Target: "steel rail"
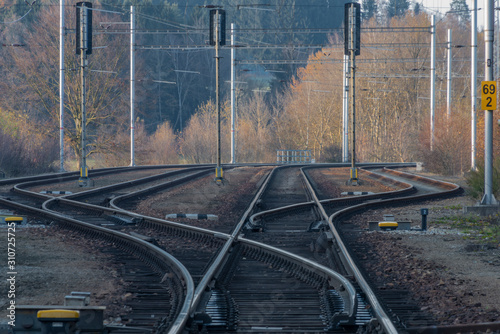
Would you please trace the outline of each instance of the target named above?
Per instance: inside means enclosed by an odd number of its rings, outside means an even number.
[[[374,202],[368,202],[364,203],[340,210],[329,217],[328,222],[331,231],[334,235],[336,243],[347,262],[355,263],[343,241],[343,239],[337,228],[341,221],[357,212],[377,207],[401,204],[407,202],[414,202],[420,200],[426,200],[432,198],[443,197],[461,193],[461,188],[457,185],[448,182],[433,180],[432,179],[398,171],[391,171],[397,173],[401,176],[405,175],[409,178],[425,182],[433,183],[435,185],[440,184],[447,190],[431,194],[418,195],[403,197],[382,200]],[[385,333],[398,333],[393,323],[384,311],[375,294],[367,282],[358,268],[355,265],[352,269],[357,282],[360,284],[368,299],[373,308],[374,312],[382,327]]]
[[[224,239],[228,239],[230,235],[210,230],[184,224],[138,214],[118,207],[109,208],[97,205],[86,203],[64,198],[53,198],[43,203],[43,209],[49,212],[58,213],[49,207],[59,201],[62,204],[92,211],[98,211],[106,214],[115,215],[119,215],[133,219],[135,218],[138,223],[146,225],[152,225],[164,227],[167,226],[171,228],[203,236],[213,237],[215,236]]]
[[[258,249],[267,253],[273,256],[278,256],[305,268],[318,275],[328,278],[329,284],[337,290],[344,300],[346,307],[346,311],[336,315],[335,323],[350,324],[354,322],[357,308],[357,300],[356,291],[354,287],[346,278],[332,270],[317,263],[289,252],[284,251],[277,248],[244,238],[239,235],[249,216],[252,211],[271,181],[277,168],[275,168],[267,177],[237,225],[223,249],[219,254],[196,289],[192,307],[194,312],[198,307],[202,296],[216,273],[221,270],[226,261],[229,251],[236,241],[240,242],[243,246]],[[288,168],[293,166],[284,166],[280,168]]]
[[[144,217],[118,208],[110,209],[97,206],[93,206],[97,209],[115,213],[119,212],[121,214],[128,214],[133,217],[142,217],[142,219],[158,224],[173,226],[180,229],[195,231],[201,233],[207,234],[221,238],[227,240],[225,244],[229,244],[229,240],[235,236],[236,236],[236,229],[232,236],[222,233],[214,233],[213,231],[201,229],[193,227],[166,221],[149,217]],[[81,203],[67,199],[61,198],[50,198],[53,200],[59,200],[70,203],[74,205],[83,205]],[[243,237],[238,237],[238,241],[243,242],[247,242]],[[266,186],[271,177],[272,172],[266,179]],[[93,207],[89,204],[85,204],[86,207]],[[257,195],[254,199],[254,205],[257,199]],[[193,309],[190,309],[189,314],[191,315]],[[329,218],[329,225],[333,225],[332,224]],[[297,167],[286,165],[285,167]],[[246,212],[251,212],[250,208]],[[325,165],[320,167],[326,167]],[[251,241],[250,243],[256,243]],[[379,204],[380,202],[375,203]],[[194,293],[193,296],[194,299]]]
[[[354,323],[356,316],[358,302],[357,299],[356,290],[348,279],[336,272],[315,262],[278,248],[267,245],[241,237],[239,237],[238,240],[249,246],[257,247],[257,245],[271,254],[287,258],[300,265],[308,268],[317,274],[327,275],[329,284],[338,291],[345,303],[345,311],[336,315],[336,319],[331,319],[338,324],[342,323],[346,325]],[[308,198],[312,198],[312,202],[308,203],[301,203],[280,208],[266,211],[268,213],[298,209],[302,209],[314,205],[315,201],[315,194],[309,190]],[[251,216],[250,220],[253,221],[260,214],[256,214]],[[292,167],[300,167],[300,165],[286,165],[285,168]],[[268,185],[266,183],[265,188],[267,189]],[[307,180],[305,180],[306,186],[307,184]]]
[[[108,191],[121,189],[139,184],[145,182],[152,181],[171,175],[175,175],[188,172],[187,168],[182,170],[172,171],[139,179],[130,181],[127,181],[113,185],[86,190],[73,194],[69,194],[57,197],[58,198],[75,198],[89,196],[103,191],[104,190]],[[13,187],[13,191],[31,197],[43,199],[50,199],[55,197],[49,194],[43,194],[24,189],[26,188],[54,183],[54,178],[45,178],[41,180],[36,179],[17,184]],[[136,168],[132,167],[134,169],[122,169],[124,168],[108,170],[90,174],[91,177],[101,176],[121,171],[127,172],[135,170],[145,169],[141,167]],[[57,177],[57,182],[59,183],[78,179],[79,175],[64,177]],[[160,170],[166,167],[159,167]],[[200,167],[202,170],[204,167]]]
[[[278,248],[245,238],[240,236],[237,240],[245,247],[257,249],[260,251],[264,251],[272,256],[277,256],[288,260],[303,268],[304,267],[312,273],[327,278],[330,285],[332,287],[341,295],[345,305],[345,311],[342,312],[335,315],[335,319],[331,319],[339,325],[353,325],[355,321],[358,303],[356,289],[348,279],[331,269],[319,264],[316,262]]]
[[[178,180],[169,181],[165,183],[150,187],[146,189],[141,190],[127,194],[115,197],[109,203],[110,207],[117,209],[122,210],[117,203],[140,195],[145,195],[176,186],[184,183],[188,181],[192,181],[195,178],[201,177],[211,172],[213,170],[210,168],[207,169],[203,168],[200,172],[177,179]]]
[[[348,269],[348,272],[352,273],[357,283],[366,295],[368,300],[377,319],[383,326],[385,333],[390,334],[397,334],[398,332],[390,318],[385,312],[382,306],[379,302],[367,281],[365,279],[360,270],[355,263],[345,245],[339,236],[335,226],[333,224],[329,224],[331,230],[335,237],[335,241],[340,249],[345,260],[344,266]],[[309,180],[309,178],[305,173],[302,167],[301,171],[308,187],[321,214],[326,221],[330,221],[331,217],[328,216],[323,206],[318,199],[316,194]]]
[[[8,178],[0,180],[0,187],[9,184],[21,184],[33,181],[33,186],[47,184],[57,179],[60,182],[70,181],[75,178],[78,179],[79,175],[78,170],[73,172],[68,172],[45,174],[34,176],[28,176],[16,178]],[[179,168],[199,167],[204,165],[150,165],[146,166],[138,166],[114,167],[89,170],[89,175],[94,177],[117,172],[126,172],[140,170],[156,169]],[[211,166],[210,164],[205,166]]]
[[[267,216],[268,217],[276,215],[282,216],[288,213],[295,211],[301,210],[305,210],[315,206],[315,201],[309,201],[311,202],[306,202],[288,205],[283,207],[276,208],[259,212],[250,216],[247,226],[253,230],[260,229],[261,226],[256,222],[262,219]]]
[[[202,296],[205,291],[217,272],[222,268],[226,260],[229,251],[233,245],[245,222],[258,199],[266,188],[276,169],[274,169],[266,175],[266,178],[257,193],[254,197],[249,207],[245,212],[237,225],[229,237],[221,251],[219,253],[216,259],[211,265],[197,287],[195,291],[192,306],[192,312],[195,312],[199,305]]]
[[[436,180],[428,177],[418,175],[400,171],[394,169],[398,166],[387,166],[382,170],[389,174],[393,174],[407,179],[419,181],[423,183],[426,183],[431,185],[435,185],[439,184],[441,188],[455,191],[461,188],[457,185],[449,182]]]
[[[177,317],[170,329],[170,333],[180,333],[185,326],[189,316],[189,311],[194,292],[194,282],[188,270],[174,257],[160,248],[148,242],[122,232],[112,230],[81,221],[59,214],[42,209],[35,208],[0,198],[0,203],[10,207],[14,207],[25,212],[55,220],[64,226],[68,226],[84,233],[91,233],[100,237],[108,237],[118,244],[129,244],[122,247],[130,252],[133,250],[133,254],[137,255],[137,251],[140,251],[142,255],[152,267],[159,271],[173,271],[177,276],[183,285],[185,290],[184,300]]]
[[[37,181],[52,180],[56,179],[61,180],[69,180],[74,179],[74,176],[79,177],[80,172],[76,171],[72,172],[68,172],[56,173],[45,174],[33,176],[29,176],[13,178],[8,178],[0,180],[0,186],[11,184],[25,183],[31,181]],[[105,173],[103,174],[119,171],[126,170],[130,170],[131,167],[113,167],[109,168],[95,169],[90,171],[95,175],[97,173]],[[140,166],[136,167],[132,167],[139,169],[151,168],[151,166]]]
[[[82,192],[74,195],[69,195],[57,197],[38,193],[24,189],[23,188],[36,185],[50,183],[49,179],[37,180],[37,178],[15,186],[15,191],[27,196],[39,198],[47,200],[42,204],[42,210],[5,200],[10,207],[15,206],[29,212],[35,212],[39,215],[44,212],[46,216],[63,222],[69,222],[87,227],[92,227],[99,231],[107,231],[109,234],[127,236],[134,240],[139,240],[141,244],[147,244],[153,249],[159,250],[163,254],[167,254],[171,264],[171,268],[181,280],[187,288],[185,301],[182,306],[178,315],[169,330],[169,333],[181,333],[187,322],[190,316],[190,307],[194,293],[194,285],[193,280],[186,268],[176,259],[173,256],[148,242],[125,233],[115,231],[74,219],[50,209],[51,204],[58,202],[88,210],[97,211],[114,215],[119,214],[142,220],[150,219],[155,220],[151,217],[146,217],[123,210],[119,208],[109,208],[77,201],[64,197],[82,197],[89,196],[104,190],[120,189],[157,179],[157,175],[136,180],[124,182],[118,184]],[[164,188],[173,186],[185,182],[186,179],[190,179],[202,176],[211,170],[207,167],[196,167],[195,170],[201,169],[202,171],[177,180],[167,182],[139,192],[158,190]],[[205,230],[194,227],[189,227],[190,232],[212,237],[220,237],[220,235],[215,235],[213,231]],[[178,174],[187,170],[176,171],[160,174],[162,178],[167,174]],[[174,223],[168,224],[184,230],[185,225]],[[79,177],[77,176],[70,176],[70,179]]]
[[[403,189],[380,193],[356,196],[357,197],[341,198],[336,198],[320,200],[318,201],[323,205],[332,205],[341,206],[356,205],[369,200],[376,200],[407,195],[416,192],[416,189],[410,184],[394,180],[385,176],[363,169],[359,171],[362,172],[367,173],[370,177],[402,187]],[[309,202],[297,203],[286,206],[263,211],[253,214],[249,219],[247,226],[253,229],[258,229],[260,226],[257,221],[269,216],[278,215],[283,215],[293,210],[305,210],[316,205],[316,201],[312,200]],[[323,166],[308,166],[303,169],[324,168]],[[380,166],[372,167],[373,168],[380,168]]]
[[[58,183],[79,179],[79,172],[71,172],[69,173],[59,173],[57,174],[43,175],[39,177],[28,177],[8,180],[3,184],[15,184],[12,190],[15,192],[31,197],[42,199],[47,199],[54,198],[54,196],[47,194],[42,194],[23,189],[25,188],[54,183],[55,180]],[[128,167],[106,168],[92,171],[89,176],[93,177],[106,175],[118,172],[125,172],[148,169],[160,169],[171,168],[168,166],[159,166],[148,166]],[[75,197],[82,193],[86,193],[86,190],[74,195]],[[174,168],[181,165],[170,165]],[[99,191],[99,187],[93,191]],[[21,183],[16,183],[19,181],[25,181]],[[88,192],[93,192],[90,189]],[[65,196],[71,196],[70,194]]]
[[[117,202],[138,195],[136,194],[145,192],[141,191],[130,194],[119,196],[112,200],[109,204],[114,208],[108,210],[114,210],[132,217],[139,217],[154,225],[167,226],[184,230],[188,230],[195,233],[200,233],[208,236],[220,238],[226,240],[223,246],[197,286],[193,294],[193,298],[189,312],[189,317],[193,318],[204,294],[215,276],[221,269],[227,260],[230,249],[232,248],[236,238],[255,204],[266,187],[271,177],[269,176],[274,172],[274,168],[266,177],[263,184],[247,210],[231,235],[223,233],[215,233],[212,231],[182,224],[158,219],[151,217],[144,217],[129,211],[124,210],[118,207]],[[168,333],[181,333],[176,329]],[[73,205],[83,205],[78,202],[74,202]],[[186,182],[185,178],[179,182]]]
[[[280,214],[281,215],[285,214],[291,210],[303,210],[312,207],[316,207],[325,222],[328,221],[329,217],[324,209],[323,204],[330,204],[334,203],[344,205],[352,205],[353,202],[362,203],[371,200],[383,200],[381,199],[407,195],[413,193],[417,190],[410,184],[393,180],[387,177],[367,171],[366,173],[375,178],[385,181],[389,181],[394,184],[402,187],[404,189],[370,195],[365,195],[354,198],[344,199],[330,199],[321,201],[318,199],[309,179],[304,170],[314,168],[320,168],[320,166],[307,166],[301,168],[301,171],[305,185],[309,193],[308,197],[313,201],[310,202],[300,203],[260,212],[251,216],[248,223],[251,228],[257,228],[258,226],[255,221],[265,216]],[[380,306],[380,304],[376,301],[371,301],[374,307],[378,308],[376,315],[378,319],[382,322],[389,333],[396,333],[397,331],[387,315]],[[344,257],[345,266],[347,263],[348,271],[356,277],[359,270],[353,261],[348,259],[347,262]],[[357,279],[358,283],[363,291],[370,293],[369,285],[361,279]],[[356,299],[356,292],[354,288],[354,293],[348,297],[348,300]],[[356,308],[354,308],[352,311],[355,319]],[[374,166],[371,168],[380,168],[380,166]],[[357,299],[354,303],[353,306],[357,305]]]
[[[237,241],[248,248],[259,248],[259,252],[265,252],[271,256],[285,257],[288,262],[294,263],[304,268],[317,275],[328,278],[329,284],[337,290],[345,302],[346,308],[345,312],[337,314],[333,320],[343,324],[348,324],[354,321],[357,308],[357,301],[356,290],[348,280],[339,274],[331,270],[312,261],[282,250],[263,244],[243,238],[239,234],[257,203],[273,178],[276,170],[281,168],[298,167],[286,165],[274,169],[269,173],[247,209],[237,225],[231,235],[222,233],[215,233],[212,231],[149,217],[144,217],[140,216],[146,224],[154,224],[158,226],[167,226],[216,237],[226,240],[224,245],[221,249],[201,280],[195,290],[189,316],[193,317],[199,308],[204,294],[210,286],[214,278],[222,269],[228,259],[229,252]],[[127,215],[139,217],[139,215],[120,209],[115,202],[134,196],[132,194],[128,194],[117,197],[112,203],[113,209]],[[72,205],[83,205],[80,203],[76,202]]]
[[[187,231],[192,235],[202,235],[206,237],[224,239],[226,239],[226,246],[218,257],[220,263],[227,251],[233,242],[227,242],[229,240],[234,238],[235,232],[232,238],[228,235],[221,233],[215,233],[212,231],[182,224],[144,216],[128,211],[122,209],[116,206],[115,200],[120,200],[148,192],[151,192],[180,184],[197,177],[204,175],[208,171],[202,170],[201,172],[182,178],[129,194],[120,196],[114,199],[111,204],[113,208],[108,208],[87,203],[83,203],[72,199],[66,198],[72,195],[56,197],[37,193],[21,188],[32,186],[34,183],[38,185],[37,181],[23,183],[16,188],[18,192],[28,196],[41,198],[46,200],[42,205],[43,210],[35,209],[37,213],[44,212],[48,215],[52,215],[55,217],[62,217],[69,220],[73,219],[57,212],[52,210],[50,207],[57,202],[83,209],[115,215],[119,214],[127,217],[140,219],[142,224],[148,224],[163,227],[173,228],[178,230]],[[188,318],[192,316],[192,312],[184,310],[180,313],[175,322],[177,324],[186,324]],[[81,193],[76,194],[76,197],[86,196],[90,193],[94,193],[104,189],[100,188],[95,190],[91,190]],[[173,326],[168,333],[179,333],[183,331],[183,326]],[[117,187],[121,188],[131,186],[130,182],[124,182]],[[198,289],[198,296],[201,296],[201,292],[205,289]],[[104,187],[106,190],[113,189],[113,186]],[[90,226],[94,226],[99,229],[102,228],[91,224],[85,223]],[[143,178],[141,181],[147,180],[149,178]],[[28,206],[23,209],[27,210]]]
[[[32,181],[36,181],[49,179],[53,180],[56,179],[60,179],[64,177],[70,177],[74,175],[78,177],[79,176],[79,172],[65,172],[61,173],[51,174],[46,174],[35,176],[29,176],[14,178],[7,178],[0,180],[0,186],[5,186],[5,185],[22,183]]]
[[[114,191],[136,186],[140,185],[143,183],[159,180],[166,177],[179,175],[188,173],[192,171],[206,171],[211,170],[212,167],[194,167],[187,169],[181,169],[160,174],[145,177],[133,180],[110,185],[89,190],[80,192],[73,194],[61,196],[59,198],[63,197],[69,199],[78,199],[80,200],[85,197],[94,195],[104,191]],[[199,176],[206,174],[202,172],[196,175]],[[154,187],[150,187],[150,189]]]
[[[355,197],[343,198],[337,199],[339,198],[321,200],[320,203],[323,205],[331,205],[333,204],[346,206],[349,205],[356,205],[371,200],[379,200],[392,198],[399,197],[412,194],[418,191],[412,184],[404,182],[399,181],[392,179],[380,174],[371,172],[366,168],[381,168],[379,167],[363,167],[360,169],[360,173],[365,173],[371,178],[378,179],[379,181],[392,183],[390,184],[403,188],[401,189],[378,193],[373,194],[361,195]],[[307,169],[311,169],[315,167],[311,167]]]

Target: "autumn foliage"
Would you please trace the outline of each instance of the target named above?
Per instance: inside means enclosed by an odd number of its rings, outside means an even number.
[[[363,23],[361,55],[356,58],[356,157],[359,162],[396,162],[423,161],[430,170],[451,174],[460,174],[470,170],[471,154],[470,48],[453,48],[452,102],[449,115],[446,106],[446,51],[444,45],[448,28],[453,28],[454,45],[469,45],[470,28],[450,17],[440,20],[437,27],[437,68],[434,143],[430,146],[430,52],[429,15],[408,12],[405,17],[392,17],[387,30],[377,30],[379,23],[374,19]],[[311,54],[307,64],[291,75],[290,84],[282,86],[262,81],[262,88],[238,94],[236,109],[236,162],[275,162],[276,149],[310,150],[316,162],[340,162],[342,142],[343,85],[343,36],[333,34],[330,38],[330,46]],[[6,93],[0,103],[0,169],[12,175],[54,170],[58,164],[58,72],[56,8],[51,6],[40,11],[37,22],[53,22],[44,29],[25,30],[18,24],[20,35],[29,46],[21,49],[1,49],[1,56],[3,80],[0,88]],[[118,166],[130,164],[130,136],[127,70],[128,60],[124,41],[118,37],[100,36],[99,43],[114,46],[96,53],[89,66],[94,70],[106,69],[115,72],[108,75],[89,74],[88,130],[90,135],[90,167]],[[155,101],[139,94],[135,136],[136,164],[215,163],[217,151],[217,118],[212,96],[195,109],[184,112],[192,117],[182,120],[184,106],[180,104],[178,123],[173,124],[159,117],[157,123],[145,118],[145,108],[152,108]],[[80,96],[77,71],[67,70],[65,136],[66,159],[79,160],[81,117],[79,112]],[[231,115],[228,97],[230,92],[227,87],[223,89],[221,111],[221,133],[222,163],[230,162]],[[477,160],[481,159],[484,138],[483,113],[478,111]],[[77,69],[79,63],[72,50],[67,50],[67,68]],[[495,154],[500,153],[500,128],[495,124]],[[179,95],[183,100],[190,97],[178,85]],[[478,49],[478,59],[482,58],[483,50],[481,44]],[[349,135],[354,132],[350,124]]]

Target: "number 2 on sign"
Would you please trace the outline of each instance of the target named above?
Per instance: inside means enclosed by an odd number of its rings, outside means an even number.
[[[481,100],[481,104],[482,110],[495,110],[497,106],[496,89],[496,81],[483,81],[481,84],[481,89],[482,93]]]

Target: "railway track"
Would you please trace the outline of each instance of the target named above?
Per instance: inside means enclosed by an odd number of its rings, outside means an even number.
[[[132,310],[123,317],[128,324],[127,328],[119,327],[112,330],[117,333],[129,332],[135,328],[137,333],[150,332],[156,330],[181,328],[185,325],[194,287],[191,275],[185,267],[170,254],[139,234],[130,233],[130,226],[124,223],[126,218],[118,215],[111,210],[105,212],[103,207],[90,204],[83,204],[78,207],[79,202],[41,194],[25,189],[55,182],[64,182],[77,179],[72,175],[65,177],[59,176],[55,179],[31,180],[14,187],[13,190],[17,197],[22,196],[23,201],[14,201],[10,198],[0,198],[0,206],[50,221],[55,221],[63,227],[75,230],[92,239],[98,238],[104,240],[108,246],[104,251],[113,253],[115,259],[122,267],[121,271],[128,284],[129,294],[136,296],[127,306]],[[124,186],[122,185],[107,188],[108,192]],[[42,209],[38,208],[40,199],[45,199],[42,205]],[[77,196],[88,198],[89,194],[82,193]],[[152,181],[147,178],[139,183],[147,183]],[[33,198],[37,198],[38,202],[33,207]],[[101,173],[98,172],[90,176],[95,177]],[[128,186],[135,187],[136,183]]]
[[[388,175],[397,174],[399,182],[405,181],[414,183],[411,187],[407,187],[408,192],[416,192],[408,196],[394,196],[388,194],[390,198],[385,198],[381,200],[373,200],[373,195],[364,196],[368,201],[339,210],[330,215],[328,221],[331,230],[335,236],[335,247],[344,262],[361,263],[351,256],[352,252],[347,249],[348,241],[342,223],[347,218],[358,212],[369,209],[393,207],[430,199],[459,195],[463,190],[457,185],[446,182],[434,180],[408,173],[397,171],[390,168],[384,168],[383,172]],[[406,292],[384,293],[384,291],[375,291],[366,280],[360,267],[353,267],[354,271],[352,273],[358,283],[363,282],[363,290],[371,305],[380,304],[381,307],[373,308],[377,312],[384,312],[387,318],[382,318],[376,313],[376,319],[384,319],[385,323],[380,323],[386,332],[389,320],[396,331],[403,331],[409,327],[424,327],[432,320],[410,301]],[[370,173],[371,176],[377,178],[384,177],[379,173]],[[332,200],[324,203],[327,207],[336,201]],[[418,188],[426,188],[419,192]],[[434,191],[429,190],[434,187]]]
[[[418,190],[401,180],[395,181],[403,190],[354,198],[319,200],[306,171],[295,168],[278,168],[267,177],[251,202],[229,233],[205,229],[155,218],[124,210],[150,194],[180,185],[202,176],[205,171],[192,169],[183,176],[179,169],[129,182],[123,182],[76,194],[56,197],[25,192],[23,188],[35,186],[27,183],[14,187],[21,197],[9,200],[0,197],[0,204],[58,221],[61,225],[79,230],[88,235],[97,235],[104,238],[122,238],[135,245],[126,247],[120,240],[121,249],[133,247],[134,251],[121,256],[135,256],[136,247],[154,249],[153,253],[161,254],[162,260],[152,260],[151,255],[142,255],[137,258],[140,264],[147,257],[149,272],[143,271],[142,276],[160,278],[151,285],[167,292],[162,295],[153,287],[149,293],[143,293],[145,300],[136,299],[130,322],[134,326],[160,332],[167,330],[173,333],[184,330],[206,332],[228,331],[249,332],[297,331],[302,332],[349,332],[361,325],[374,331],[397,332],[394,314],[387,314],[356,265],[356,261],[350,258],[341,228],[342,219],[374,205],[392,205],[403,196],[409,201],[430,196],[451,196],[457,189],[449,189],[449,194],[411,194]],[[158,305],[154,318],[160,320],[153,323],[145,314],[154,312],[143,305]],[[36,203],[26,199],[26,195],[37,199]],[[373,178],[384,178],[379,174],[372,174]],[[34,181],[46,184],[50,180]],[[152,302],[152,296],[161,300]]]
[[[302,285],[301,290],[304,294],[315,298],[296,298],[298,289],[294,288],[287,292],[281,287],[291,285],[285,285],[275,282],[274,286],[269,286],[275,296],[279,288],[288,301],[281,301],[284,311],[275,313],[274,318],[282,322],[284,314],[289,313],[290,322],[297,324],[297,317],[307,299],[314,301],[318,310],[314,320],[315,325],[309,324],[300,328],[302,330],[315,332],[336,323],[349,318],[353,313],[356,300],[348,281],[337,274],[326,268],[318,268],[310,264],[311,268],[299,270],[304,264],[302,258],[297,259],[291,254],[277,251],[272,248],[266,250],[265,245],[246,242],[238,238],[239,234],[260,196],[255,196],[252,204],[235,227],[231,235],[225,234],[217,234],[216,238],[228,240],[198,285],[195,294],[193,306],[196,320],[193,328],[207,328],[211,330],[222,330],[235,329],[237,323],[238,331],[242,331],[244,327],[242,324],[249,321],[241,318],[245,313],[243,305],[247,304],[249,314],[253,313],[253,305],[240,300],[234,300],[238,293],[229,293],[228,284],[232,284],[231,291],[235,291],[234,287],[238,284],[233,278],[234,273],[242,262],[251,257],[258,258],[254,261],[244,263],[253,263],[251,271],[261,270],[262,277],[282,275],[282,271],[288,272],[288,279],[296,282],[293,286]],[[329,310],[335,284],[338,290],[350,291],[350,296],[344,296],[346,308],[350,314],[344,314],[344,310]],[[162,221],[148,218],[140,224],[159,229],[173,229],[172,224],[168,227]],[[118,209],[115,203],[144,195],[140,192],[114,199],[110,204],[113,208]],[[320,317],[322,299],[318,296],[323,293],[324,315],[325,320]],[[246,329],[254,331],[262,326],[249,323]],[[302,305],[293,307],[295,314],[289,312],[291,302]],[[228,314],[227,318],[221,319],[220,314]],[[268,262],[273,263],[275,268],[269,268]],[[275,323],[264,327],[276,328]],[[265,185],[259,190],[259,194],[265,189]],[[207,323],[208,319],[220,319],[215,322],[211,320]],[[270,292],[261,291],[263,296]],[[320,274],[314,272],[319,270],[324,272]],[[311,281],[305,285],[302,281]],[[235,304],[239,305],[236,313]],[[310,292],[305,293],[307,286]],[[341,299],[338,292],[336,298]],[[195,233],[193,228],[190,233]],[[234,318],[237,314],[238,320]]]

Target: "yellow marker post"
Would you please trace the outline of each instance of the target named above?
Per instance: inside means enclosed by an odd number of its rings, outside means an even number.
[[[216,184],[223,184],[224,182],[223,174],[223,170],[222,167],[216,167],[215,172],[215,177],[214,182],[215,180]]]
[[[349,185],[356,186],[359,184],[358,181],[358,170],[357,168],[353,166],[350,170],[350,179],[349,179],[347,184]]]
[[[86,166],[85,168],[81,167],[80,170],[80,177],[84,178],[88,177],[88,169]]]
[[[496,81],[482,81],[481,84],[481,109],[484,110],[496,110],[497,106],[497,85]]]

